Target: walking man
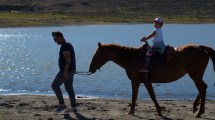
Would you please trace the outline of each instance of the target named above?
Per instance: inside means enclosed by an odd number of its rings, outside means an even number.
[[[69,112],[77,112],[76,106],[76,102],[75,95],[73,88],[73,77],[76,70],[75,52],[74,51],[73,47],[70,43],[65,40],[63,35],[61,32],[57,31],[58,32],[52,32],[52,36],[55,42],[59,45],[61,45],[59,55],[59,60],[58,62],[60,71],[57,74],[51,86],[59,102],[59,104],[55,112],[60,112],[67,108],[65,104],[62,92],[60,88],[61,85],[64,84],[66,90],[69,96],[70,101],[71,105],[71,109],[67,110]]]

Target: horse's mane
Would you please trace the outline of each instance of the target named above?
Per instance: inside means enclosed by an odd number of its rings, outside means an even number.
[[[116,44],[105,44],[104,46],[108,48],[110,49],[108,50],[111,50],[116,53],[122,56],[127,55],[133,55],[139,53],[141,47],[138,48],[136,47],[123,46]]]

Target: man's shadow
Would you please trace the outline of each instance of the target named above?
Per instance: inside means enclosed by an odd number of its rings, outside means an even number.
[[[87,118],[82,115],[79,113],[73,113],[75,114],[77,119],[80,120],[95,120],[95,118]],[[64,114],[64,119],[69,120],[77,120],[73,118],[69,115],[71,114]]]

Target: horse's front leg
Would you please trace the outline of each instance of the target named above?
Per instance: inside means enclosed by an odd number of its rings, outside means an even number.
[[[156,98],[153,87],[152,88],[152,84],[146,81],[144,83],[146,88],[147,88],[149,94],[156,107],[156,108],[158,115],[158,116],[162,116],[161,112],[162,110],[156,99]]]
[[[132,102],[131,107],[129,112],[124,115],[128,115],[136,113],[135,112],[135,106],[137,98],[139,87],[140,83],[139,83],[135,81],[131,81],[132,89]]]

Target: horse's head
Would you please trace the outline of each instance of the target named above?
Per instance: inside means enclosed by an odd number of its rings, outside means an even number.
[[[107,55],[107,51],[105,51],[104,47],[105,46],[100,43],[98,43],[98,47],[96,51],[96,52],[93,57],[90,65],[89,72],[94,73],[95,73],[98,68],[99,70],[101,66],[102,67],[108,60]]]

